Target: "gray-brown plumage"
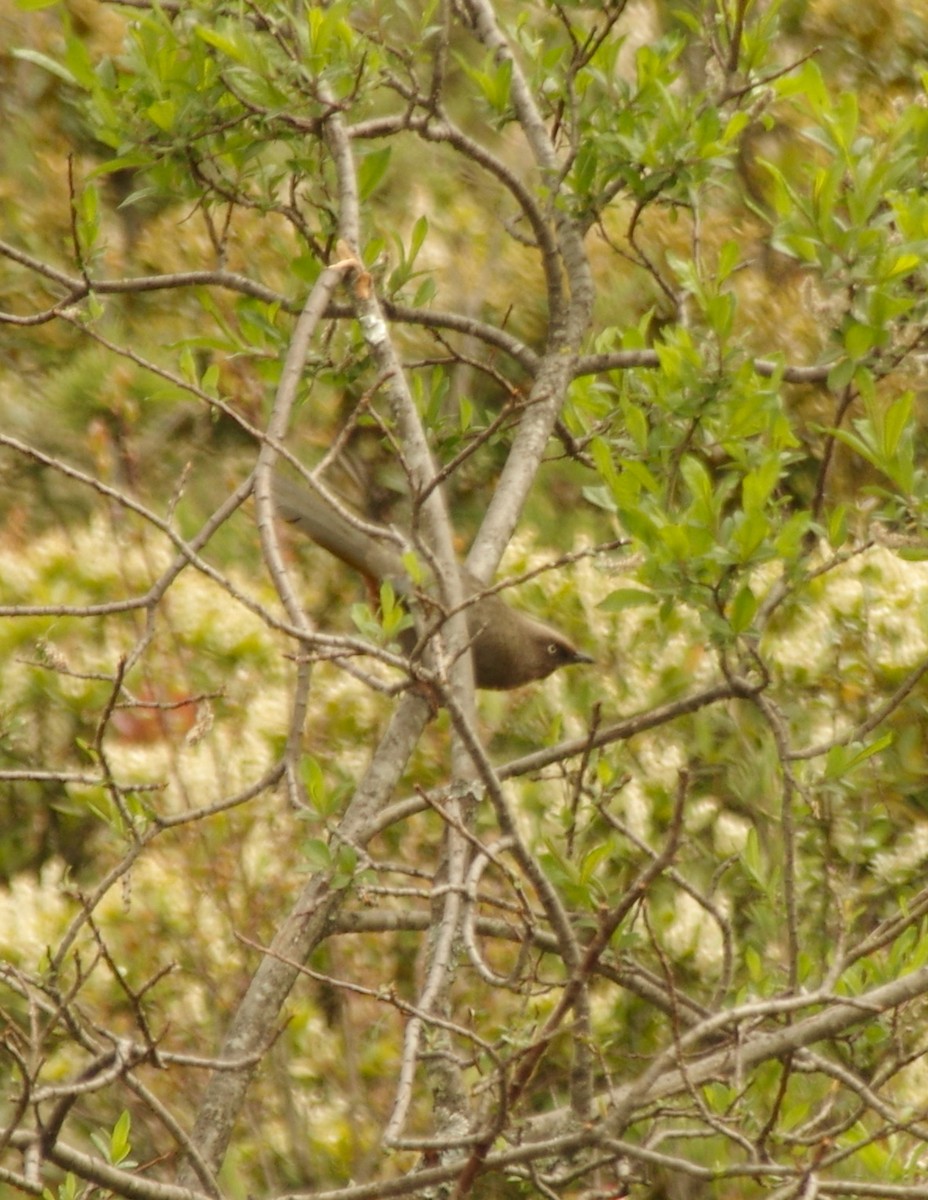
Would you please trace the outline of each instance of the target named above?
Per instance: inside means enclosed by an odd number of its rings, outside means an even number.
[[[466,610],[477,687],[504,690],[546,677],[561,666],[593,662],[558,631],[511,608],[496,594],[481,596],[482,586],[461,566],[461,579],[465,597],[478,596]],[[314,491],[275,474],[272,487],[275,509],[281,518],[289,522],[329,552],[374,582],[390,581],[399,594],[412,592],[412,584],[393,540],[386,534],[381,538],[355,527]]]

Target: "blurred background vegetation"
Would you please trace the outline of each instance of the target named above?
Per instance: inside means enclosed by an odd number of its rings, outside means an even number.
[[[496,762],[708,687],[723,666],[766,673],[775,714],[742,703],[709,707],[592,756],[582,788],[560,772],[518,783],[518,813],[580,928],[629,884],[667,832],[680,769],[693,780],[677,867],[651,889],[647,920],[628,921],[613,946],[616,966],[667,983],[704,1008],[822,982],[831,964],[906,913],[909,919],[831,983],[847,993],[917,968],[928,955],[920,917],[928,852],[926,727],[925,301],[928,3],[751,4],[738,76],[723,82],[712,46],[731,7],[635,0],[577,88],[585,151],[570,169],[570,203],[590,211],[586,245],[598,290],[589,354],[656,353],[660,368],[592,370],[576,379],[506,569],[514,573],[568,551],[627,536],[630,548],[533,579],[519,597],[596,654],[596,666],[518,693],[481,696],[481,724]],[[253,281],[251,293],[207,285],[103,292],[43,323],[0,324],[0,955],[13,970],[74,989],[102,1028],[137,1032],[138,1012],[125,995],[165,971],[144,1003],[148,1021],[174,1052],[200,1056],[216,1047],[259,958],[253,945],[269,941],[387,718],[392,701],[329,663],[318,666],[306,739],[311,797],[301,812],[275,791],[156,834],[151,815],[191,813],[248,787],[282,746],[291,684],[290,645],[257,610],[278,611],[248,506],[212,537],[206,558],[232,587],[187,569],[154,606],[76,616],[32,611],[39,606],[93,606],[147,594],[175,553],[167,534],[87,482],[118,488],[187,538],[249,472],[296,312],[334,245],[332,170],[315,137],[312,96],[255,16],[214,0],[160,8],[74,0],[0,10],[0,216],[0,309],[23,318],[60,300],[58,273],[112,280],[222,269]],[[378,1174],[402,1028],[398,1013],[369,996],[304,979],[262,1068],[222,1175],[229,1196],[338,1185]],[[367,262],[388,302],[478,318],[541,350],[547,317],[537,253],[513,235],[505,191],[472,166],[411,136],[358,144]],[[780,1076],[771,1064],[744,1085],[705,1091],[699,1139],[682,1130],[661,1145],[709,1167],[734,1161],[732,1124],[754,1145],[762,1126],[774,1157],[797,1164],[831,1138],[835,1177],[907,1184],[926,1166],[924,1137],[871,1112],[822,1074]],[[511,356],[411,321],[393,324],[440,462],[447,462],[512,405],[512,414],[447,483],[463,550],[502,468],[528,374]],[[382,421],[368,408],[373,381],[358,330],[334,320],[314,346],[291,448],[316,462],[357,417],[339,484],[377,520],[402,519],[404,479]],[[427,811],[387,829],[377,843],[378,881],[359,883],[356,910],[398,913],[400,929],[331,937],[311,965],[328,976],[415,995],[421,932],[411,915],[427,912],[442,822]],[[317,53],[356,122],[390,111],[389,73],[413,72],[427,4],[306,5]],[[835,1060],[920,1122],[928,1106],[923,1003],[897,1020],[873,1021],[834,1048]],[[461,34],[448,64],[447,103],[457,121],[519,173],[530,170],[502,85]],[[555,127],[570,20],[593,29],[600,6],[501,3],[495,5],[518,46]],[[674,1018],[635,991],[603,985],[597,995],[603,1078],[631,1076],[667,1037]],[[495,1045],[520,1044],[553,1004],[539,976],[511,994],[462,971],[454,1003]],[[112,1128],[124,1109],[133,1113],[133,1157],[147,1162],[168,1151],[150,1106],[114,1087],[76,1104],[71,1139]],[[309,546],[288,550],[305,568],[305,605],[323,627],[351,633],[357,582]],[[178,1065],[143,1078],[187,1128],[206,1072]],[[446,781],[449,728],[443,715],[429,729],[407,774],[410,792]],[[640,1195],[756,1195],[744,1178],[691,1187],[642,1168],[628,1184]],[[87,1052],[51,1023],[41,1077],[46,1085],[80,1071]],[[561,1094],[569,1047],[552,1044],[531,1097],[539,1112]],[[695,1118],[682,1102],[643,1116],[637,1134]],[[0,981],[0,1005],[11,1030],[29,1024],[23,997]],[[124,696],[110,709],[118,662],[145,638]],[[130,813],[115,806],[100,772],[133,784]],[[522,966],[518,943],[488,951],[500,972]],[[783,925],[786,889],[801,923],[798,949]],[[237,96],[216,66],[224,56],[239,68]],[[513,1178],[492,1195],[525,1194],[530,1185]],[[424,1093],[412,1124],[430,1128]],[[93,909],[72,946],[70,922]],[[807,382],[786,367],[822,368]],[[476,831],[492,841],[489,811]]]

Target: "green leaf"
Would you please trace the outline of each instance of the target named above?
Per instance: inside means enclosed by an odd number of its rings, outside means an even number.
[[[86,40],[69,32],[66,40],[64,60],[79,85],[90,91],[94,90],[97,83],[97,78],[87,45]]]
[[[43,1200],[77,1200],[78,1195],[83,1193],[83,1189],[78,1188],[76,1176],[68,1172],[64,1182],[58,1185],[57,1197],[49,1187],[44,1188],[42,1194]]]
[[[301,759],[299,769],[302,782],[312,807],[322,816],[330,816],[330,793],[326,786],[325,776],[322,768],[318,761],[311,755],[306,755]]]
[[[367,153],[360,161],[358,167],[358,189],[361,200],[367,200],[374,193],[384,177],[388,168],[392,151],[390,145]]]
[[[681,460],[681,473],[694,499],[699,501],[707,506],[711,506],[713,495],[713,490],[711,477],[702,462],[692,456],[687,455]]]
[[[741,244],[734,240],[729,240],[723,244],[719,253],[716,275],[719,282],[726,280],[736,268],[740,260],[741,254]]]
[[[856,364],[852,358],[842,358],[829,370],[827,385],[830,390],[837,392],[842,391],[853,379]]]
[[[918,255],[911,253],[902,253],[895,258],[891,263],[888,269],[886,277],[891,278],[901,275],[907,274],[917,269],[921,264],[922,260]]]
[[[845,505],[841,504],[828,514],[827,533],[829,543],[834,549],[838,549],[845,543],[848,534],[847,509]]]
[[[620,504],[618,510],[619,517],[623,525],[630,535],[639,539],[647,546],[653,547],[660,535],[660,528],[655,521],[638,506],[630,507],[625,507]]]
[[[732,603],[729,620],[733,629],[736,633],[742,633],[750,627],[758,608],[758,602],[756,597],[749,585],[744,585],[737,593]]]
[[[605,484],[615,493],[619,482],[619,476],[609,444],[605,439],[599,436],[594,436],[591,441],[589,447],[596,469]]]
[[[765,961],[753,946],[747,945],[743,951],[744,963],[750,979],[755,986],[762,984],[765,980],[767,975],[767,965]]]
[[[334,862],[334,872],[331,881],[333,888],[340,889],[348,887],[354,880],[357,873],[358,861],[357,852],[350,846],[340,843]]]
[[[426,579],[426,573],[420,560],[414,551],[408,550],[402,554],[402,561],[405,569],[412,583],[417,587],[422,587]]]
[[[844,342],[845,348],[851,359],[860,359],[866,356],[874,346],[876,338],[875,332],[870,326],[857,323],[852,323],[844,333]]]
[[[581,884],[588,884],[596,882],[597,870],[603,862],[611,860],[615,853],[615,847],[607,840],[603,840],[599,845],[595,846],[585,853],[580,862],[578,875]]]
[[[169,132],[174,126],[176,119],[176,103],[170,99],[164,99],[155,102],[148,106],[146,113],[153,123],[164,132]]]
[[[77,231],[83,251],[87,254],[91,253],[98,240],[100,228],[100,216],[99,195],[95,186],[89,185],[81,190],[75,206]]]
[[[649,431],[647,417],[643,409],[629,400],[623,398],[621,406],[626,429],[639,452],[645,453],[648,446]]]
[[[130,1137],[131,1123],[131,1116],[128,1110],[124,1110],[114,1125],[110,1140],[110,1161],[115,1164],[123,1163],[131,1151]]]
[[[913,401],[913,393],[905,392],[891,403],[885,414],[882,429],[882,451],[888,457],[895,456],[898,452],[900,440],[908,427],[912,413]]]
[[[220,371],[220,367],[218,363],[212,363],[203,374],[200,381],[200,385],[202,390],[213,396],[218,395],[219,389]]]
[[[862,746],[858,743],[834,746],[827,752],[825,770],[825,780],[833,780],[845,775],[860,764],[883,750],[892,744],[895,735],[890,731],[873,742]]]
[[[352,28],[343,16],[343,6],[334,4],[329,12],[327,6],[314,5],[305,7],[307,36],[309,55],[320,64],[324,63],[330,67],[333,59],[342,48],[350,48],[354,38]]]
[[[508,58],[499,64],[493,73],[486,73],[481,81],[485,95],[492,108],[499,114],[503,113],[509,104],[512,70],[512,62]]]
[[[242,63],[248,61],[250,57],[248,47],[239,43],[234,39],[212,28],[201,25],[196,25],[195,30],[196,35],[204,42],[219,50],[228,57]]]
[[[609,490],[601,486],[583,486],[581,493],[584,499],[595,507],[610,513],[616,513],[616,506],[614,498]]]
[[[760,466],[747,473],[742,482],[742,498],[745,511],[756,511],[762,509],[767,503],[774,488],[779,481],[780,473],[780,464],[778,458],[769,455]]]
[[[799,553],[801,545],[811,526],[811,518],[808,510],[800,510],[790,516],[777,533],[774,542],[774,547],[777,554],[788,560],[794,560]]]
[[[114,1165],[120,1165],[133,1168],[136,1164],[130,1160],[131,1147],[129,1139],[131,1124],[131,1116],[125,1109],[116,1122],[108,1139],[101,1130],[93,1130],[90,1135],[91,1140],[105,1160]]]
[[[413,620],[402,603],[398,599],[393,584],[387,580],[381,584],[379,593],[380,605],[381,624],[386,640],[391,641],[395,640],[399,633],[413,625]]]
[[[352,622],[361,634],[372,641],[377,642],[381,641],[381,625],[369,604],[365,602],[358,602],[351,605],[349,612]]]
[[[631,478],[653,496],[659,495],[661,490],[660,486],[656,478],[644,463],[633,459],[622,459],[622,478]]]
[[[596,607],[607,612],[618,612],[633,607],[652,606],[657,603],[657,597],[651,593],[637,588],[620,588],[609,593]]]
[[[427,276],[419,285],[413,297],[412,303],[413,307],[424,307],[433,299],[437,291],[437,286],[433,277]]]
[[[698,552],[690,535],[691,530],[678,523],[668,523],[661,526],[658,531],[659,543],[668,551],[671,556],[681,562],[686,562]],[[695,536],[696,531],[692,530]]]
[[[77,86],[77,79],[65,66],[43,53],[26,48],[15,48],[10,52],[13,57],[33,64],[40,67],[71,85]],[[48,6],[36,4],[35,8]],[[59,0],[52,0],[53,3]]]
[[[598,153],[594,141],[590,139],[580,144],[574,164],[573,173],[573,186],[578,195],[587,195],[592,189],[594,184],[598,162]]]
[[[301,849],[308,869],[315,872],[328,872],[332,866],[332,856],[326,841],[316,838],[310,838],[303,841]]]
[[[737,521],[732,533],[732,542],[742,563],[747,563],[755,556],[771,532],[770,521],[765,511],[761,509],[745,510],[741,519]]]
[[[476,67],[462,55],[456,55],[457,62],[471,81],[475,84],[494,111],[501,115],[508,108],[511,84],[512,64],[508,59],[497,64],[491,62],[489,68],[485,70]]]
[[[423,214],[418,217],[413,226],[410,242],[410,246],[408,258],[408,263],[410,267],[413,265],[423,245],[429,230],[429,223],[427,217]]]

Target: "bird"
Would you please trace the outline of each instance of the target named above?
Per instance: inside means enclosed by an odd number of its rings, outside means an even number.
[[[557,630],[510,607],[497,592],[486,594],[486,589],[464,566],[459,567],[464,599],[474,599],[465,607],[476,687],[484,689],[510,690],[546,677],[562,667],[595,661]],[[272,476],[272,497],[276,514],[372,583],[391,582],[399,595],[410,594],[414,589],[394,538],[385,528],[380,536],[350,522],[319,493],[275,472]]]

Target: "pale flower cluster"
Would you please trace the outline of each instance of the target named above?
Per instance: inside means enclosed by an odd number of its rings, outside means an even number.
[[[40,971],[45,964],[47,949],[58,941],[63,927],[71,912],[71,906],[63,894],[64,869],[59,861],[53,859],[46,863],[37,876],[30,873],[17,873],[7,886],[0,888],[0,958],[21,969],[31,972]]]
[[[652,803],[646,792],[644,779],[636,772],[621,790],[616,806],[632,836],[641,842],[648,842],[652,834]]]
[[[916,823],[906,830],[891,850],[880,852],[873,857],[872,868],[875,875],[889,884],[895,884],[911,878],[915,872],[922,869],[928,857],[928,824]]]
[[[167,594],[166,614],[172,629],[181,636],[192,641],[205,641],[214,653],[233,655],[254,640],[266,638],[268,633],[267,626],[260,616],[236,601],[225,588],[198,572],[188,568],[178,578]],[[241,581],[232,579],[240,591],[248,591]]]
[[[752,826],[748,819],[737,814],[725,811],[717,812],[714,822],[713,829],[714,846],[717,854],[723,859],[737,856],[744,851]]]
[[[908,561],[882,545],[852,555],[809,583],[799,602],[775,620],[763,636],[759,651],[773,673],[773,698],[796,725],[790,732],[797,747],[827,743],[863,718],[869,701],[893,687],[928,656],[928,563]],[[690,675],[693,690],[718,678],[718,662],[710,651],[693,656],[702,639],[696,617],[680,605],[675,613],[677,632],[661,640],[650,606],[630,607],[615,615],[612,635],[620,650],[622,683],[639,698],[632,711],[645,709],[663,670],[688,661],[698,666]],[[630,777],[612,804],[635,838],[653,845],[651,790],[672,790],[678,770],[689,760],[690,748],[672,726],[635,739],[633,759],[618,758],[617,765],[630,767]],[[721,967],[722,943],[719,928],[703,907],[683,890],[677,890],[661,939],[669,953],[690,958],[694,968],[712,978]],[[725,808],[724,800],[699,794],[687,802],[686,830],[693,835],[710,828],[715,852],[721,861],[744,853],[752,821]],[[928,825],[917,823],[901,832],[892,848],[875,855],[869,866],[874,875],[890,883],[910,879],[928,858]],[[841,663],[854,662],[861,699],[855,706],[839,693]],[[774,566],[758,570],[753,587],[761,602],[779,576]],[[860,835],[837,819],[833,827],[837,844],[846,832],[849,861],[854,861]],[[584,596],[596,594],[594,583],[604,577],[588,564],[582,564]],[[813,779],[823,770],[823,760],[796,766],[801,777]],[[712,896],[724,908],[728,902],[723,883]],[[593,614],[601,631],[603,614]],[[617,584],[606,580],[605,593]]]
[[[808,601],[790,615],[789,621],[764,637],[764,651],[770,661],[786,674],[797,673],[804,681],[834,671],[835,656],[847,647],[879,671],[904,671],[912,668],[928,651],[928,563],[903,559],[888,547],[876,545],[850,557],[810,585]]]
[[[107,738],[108,763],[119,781],[162,785],[146,801],[165,815],[217,803],[250,785],[270,764],[289,725],[291,668],[281,656],[281,645],[259,616],[218,584],[189,566],[172,583],[156,621],[156,641],[166,627],[174,644],[191,647],[213,677],[220,696],[210,702],[216,718],[202,738]],[[928,652],[928,564],[906,562],[885,548],[875,547],[849,558],[811,583],[807,603],[795,606],[762,640],[761,652],[787,688],[807,688],[805,739],[834,736],[835,702],[818,681],[830,681],[842,653],[855,653],[875,671],[907,671]],[[540,576],[540,585],[590,638],[584,647],[617,667],[595,666],[598,699],[608,708],[636,712],[661,699],[664,673],[677,673],[694,690],[718,679],[718,662],[706,645],[697,614],[678,604],[669,636],[654,605],[641,605],[613,613],[599,606],[614,589],[634,580],[634,563],[609,571],[586,557],[566,571]],[[97,519],[68,538],[56,531],[39,540],[14,581],[38,594],[54,576],[57,600],[73,604],[86,580],[98,598],[102,584],[142,594],[174,556],[163,538],[150,545],[114,537],[107,521]],[[637,840],[653,844],[653,790],[672,793],[692,751],[673,726],[635,738],[633,759],[618,758],[616,771],[630,775],[614,800],[616,812]],[[323,759],[330,719],[359,729],[359,738],[339,748],[339,768],[346,773],[363,771],[369,756],[368,730],[382,715],[382,698],[345,672],[325,667],[316,669],[307,750]],[[60,695],[79,705],[88,684],[76,675],[112,671],[117,658],[136,646],[142,621],[132,615],[95,624],[96,636],[73,635],[65,624],[50,620],[47,635],[50,658],[68,668],[56,677]],[[22,875],[0,897],[0,945],[52,945],[72,911],[61,895],[60,877],[46,872],[37,883]],[[685,957],[708,978],[719,972],[723,947],[718,923],[694,898],[678,888],[661,935],[669,953]],[[752,825],[713,794],[699,794],[688,803],[685,828],[690,836],[708,833],[719,861],[743,853]],[[239,839],[239,866],[244,881],[256,883],[275,867],[281,842],[273,813],[260,812]],[[179,919],[196,927],[202,944],[216,947],[218,970],[227,937],[227,915],[201,894],[197,900],[173,885]],[[876,874],[887,880],[906,877],[928,857],[928,834],[917,830],[871,864]],[[6,703],[15,708],[34,685],[36,668],[25,651],[0,657],[0,683]],[[171,892],[172,857],[146,853],[131,874],[140,899]],[[572,677],[564,671],[537,688],[563,723],[563,736],[583,735],[583,718],[568,704]],[[116,923],[126,916],[122,891],[114,888],[99,910]],[[510,552],[513,570],[545,559],[520,542]],[[510,697],[484,696],[483,713],[504,716]],[[534,784],[553,812],[560,798],[558,782]],[[761,572],[756,585],[760,598],[776,576]],[[722,885],[712,899],[724,913],[729,903]],[[247,596],[253,581],[233,577],[234,587]],[[516,813],[526,838],[538,831]],[[224,899],[234,912],[244,893]]]
[[[706,908],[688,892],[681,890],[677,897],[671,922],[663,931],[663,941],[667,950],[677,958],[690,958],[695,968],[701,975],[712,977],[718,974],[723,960],[724,938],[718,922]]]

